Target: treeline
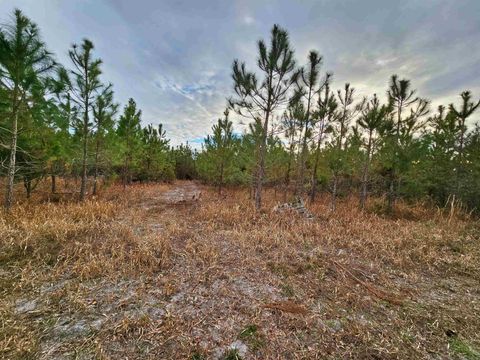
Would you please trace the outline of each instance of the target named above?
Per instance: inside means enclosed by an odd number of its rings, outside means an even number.
[[[318,190],[330,193],[332,211],[339,195],[358,194],[358,205],[363,209],[370,194],[385,197],[385,210],[391,212],[397,198],[418,199],[427,197],[439,205],[460,203],[476,210],[480,203],[480,126],[467,123],[471,116],[480,105],[480,101],[474,101],[469,91],[461,92],[458,103],[438,107],[435,113],[431,111],[429,101],[418,96],[410,81],[393,75],[388,84],[385,103],[375,94],[368,98],[359,98],[351,85],[347,83],[340,90],[332,91],[332,73],[321,73],[322,58],[315,50],[309,53],[305,66],[297,67],[286,31],[274,25],[269,44],[259,40],[257,69],[249,72],[245,64],[235,60],[233,64],[234,96],[229,99],[229,109],[252,120],[247,132],[240,136],[234,135],[228,111],[213,127],[197,160],[197,171],[201,178],[218,186],[220,192],[223,184],[250,184],[254,190],[256,207],[261,208],[262,185],[267,184],[283,187],[286,195],[307,196],[314,202]]]
[[[14,183],[22,180],[28,198],[39,182],[46,177],[51,178],[52,192],[57,192],[56,177],[80,179],[79,196],[82,201],[88,193],[96,195],[100,179],[111,181],[120,178],[124,186],[135,180],[153,181],[168,180],[187,176],[188,164],[186,157],[192,159],[191,150],[184,147],[172,148],[161,125],[142,127],[141,114],[135,101],[131,99],[122,107],[115,102],[113,85],[102,81],[102,61],[96,57],[93,42],[86,40],[68,50],[70,64],[58,64],[41,39],[37,26],[19,10],[15,10],[11,22],[0,29],[0,175],[6,179],[5,198],[5,207],[9,209],[14,201]]]
[[[254,195],[256,208],[261,209],[263,186],[268,185],[282,189],[286,199],[293,196],[306,197],[314,202],[318,192],[329,192],[333,211],[339,196],[357,194],[360,208],[365,208],[369,195],[385,197],[385,210],[393,211],[396,199],[429,199],[442,206],[447,203],[458,202],[477,210],[480,202],[480,127],[468,121],[480,104],[468,91],[461,93],[457,103],[431,110],[429,101],[418,96],[410,81],[392,75],[384,96],[358,97],[351,84],[346,84],[339,90],[333,91],[333,74],[321,71],[322,58],[316,50],[310,52],[304,66],[297,66],[286,30],[273,26],[269,43],[259,40],[257,69],[250,71],[245,64],[235,59],[232,70],[234,95],[228,99],[227,109],[212,129],[199,152],[186,145],[171,148],[162,125],[142,127],[141,112],[132,98],[122,107],[115,101],[113,85],[102,81],[102,62],[95,54],[93,45],[88,39],[68,50],[69,64],[58,64],[41,39],[37,26],[16,9],[11,22],[0,29],[0,174],[5,180],[5,207],[10,208],[14,201],[14,183],[22,181],[28,197],[42,179],[51,178],[51,192],[57,192],[56,178],[79,179],[78,193],[80,199],[98,192],[100,182],[121,181],[125,187],[133,181],[163,181],[198,178],[219,188],[228,185],[250,186]],[[233,132],[232,114],[249,119],[248,130],[241,134]]]

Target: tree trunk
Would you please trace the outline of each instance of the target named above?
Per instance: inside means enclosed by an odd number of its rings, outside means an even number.
[[[372,139],[372,131],[370,131],[369,134],[369,138],[367,148],[367,155],[363,170],[362,177],[362,184],[360,198],[360,209],[363,210],[365,209],[366,201],[367,199],[368,181],[369,172],[370,158]]]
[[[94,177],[94,181],[92,195],[97,195],[97,182],[98,174],[98,170],[99,169],[95,168]]]
[[[317,148],[316,153],[314,167],[313,169],[311,181],[310,201],[312,203],[315,201],[316,193],[317,173],[319,157],[319,151]]]
[[[83,201],[85,200],[87,183],[87,156],[88,134],[89,112],[89,91],[90,85],[88,80],[89,78],[89,69],[86,63],[84,69],[85,79],[84,77],[85,82],[85,86],[84,93],[85,91],[84,100],[84,112],[83,135],[83,150],[82,173],[80,194],[80,200]]]
[[[86,104],[85,111],[83,129],[83,148],[82,171],[81,185],[80,194],[80,200],[84,202],[86,194],[87,178],[87,148],[88,142],[87,144],[88,134],[88,106],[89,108],[88,100],[86,100]]]
[[[307,149],[307,137],[308,121],[306,121],[302,146],[299,164],[298,175],[297,183],[295,189],[295,195],[300,197],[303,193],[304,188],[305,168],[305,161]]]
[[[5,208],[8,212],[10,210],[13,203],[14,180],[16,169],[16,150],[17,146],[18,124],[18,109],[16,109],[13,117],[12,128],[12,133],[10,151],[9,164],[7,174],[7,182],[5,200]]]
[[[97,187],[98,169],[98,161],[99,145],[99,141],[97,138],[96,147],[95,157],[94,164],[94,178],[93,191],[92,193],[94,196],[97,195]],[[98,132],[97,135],[98,137]]]
[[[263,183],[265,168],[265,161],[267,141],[268,131],[268,125],[270,113],[270,110],[267,110],[265,116],[265,121],[263,126],[263,130],[261,142],[259,152],[257,164],[257,172],[255,182],[256,180],[255,189],[255,207],[256,211],[260,211],[262,204],[262,191]],[[269,98],[268,102],[270,102],[270,93]]]
[[[220,195],[222,194],[222,190],[224,174],[224,165],[222,161],[220,168],[220,176],[219,181],[218,194]]]
[[[25,177],[24,178],[24,186],[26,190],[26,196],[28,200],[31,196],[32,188],[32,181],[29,179]]]
[[[312,204],[315,200],[316,195],[316,191],[317,175],[320,151],[321,141],[322,143],[323,138],[324,124],[322,124],[321,131],[320,131],[315,152],[315,159],[314,166],[312,174],[311,183],[310,201]]]
[[[56,177],[53,173],[51,176],[51,193],[54,194],[56,193]]]
[[[387,196],[387,213],[391,214],[393,211],[394,206],[395,202],[395,178],[393,170],[390,172],[389,181],[389,190]]]
[[[292,159],[293,155],[293,147],[291,144],[289,154],[289,160],[287,168],[285,175],[284,182],[284,202],[288,201],[287,200],[287,194],[290,181],[290,176]]]
[[[455,193],[458,199],[459,197],[460,199],[460,186],[461,180],[464,175],[464,167],[463,154],[464,150],[465,132],[465,119],[461,117],[460,130],[460,134],[458,154],[459,162],[458,160],[458,165],[456,173],[455,182]]]
[[[130,155],[128,153],[125,158],[123,174],[123,189],[125,190],[127,186],[128,183],[129,185],[129,159]]]
[[[333,179],[332,191],[331,204],[331,211],[335,211],[336,209],[336,198],[337,194],[338,178],[336,174],[334,174]]]
[[[262,142],[260,145],[259,158],[257,164],[257,172],[255,180],[255,207],[256,211],[260,211],[262,204],[262,192],[264,172],[265,161],[266,145],[266,138],[264,141],[262,138]]]
[[[397,160],[399,155],[400,143],[400,127],[402,119],[401,114],[402,112],[403,102],[399,100],[398,105],[397,117],[396,136],[395,149],[394,160],[392,164],[392,168],[390,172],[390,179],[389,188],[387,196],[387,213],[392,214],[395,203],[396,197],[396,189],[397,165]]]
[[[83,150],[82,168],[81,183],[80,196],[80,200],[84,202],[86,194],[87,176],[87,135],[88,134],[84,133]],[[86,131],[86,126],[84,126],[84,131],[85,133]]]

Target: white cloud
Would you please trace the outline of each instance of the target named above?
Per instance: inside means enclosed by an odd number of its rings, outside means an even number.
[[[0,21],[5,21],[14,7],[19,7],[38,24],[50,49],[58,55],[59,60],[68,65],[67,51],[69,46],[85,37],[91,38],[96,46],[96,54],[103,59],[104,80],[113,82],[117,101],[124,103],[132,96],[143,111],[143,123],[163,123],[174,144],[203,137],[209,133],[212,125],[222,114],[228,97],[232,94],[231,64],[234,58],[245,61],[249,69],[255,70],[257,53],[256,41],[261,38],[267,38],[272,25],[278,23],[289,31],[292,44],[296,50],[298,63],[304,64],[309,49],[317,49],[324,57],[323,71],[334,71],[334,88],[341,88],[345,82],[350,82],[360,95],[377,94],[384,97],[390,75],[397,73],[401,77],[409,77],[420,96],[432,99],[434,104],[458,101],[459,92],[470,87],[476,97],[480,97],[480,90],[477,81],[480,76],[480,47],[475,45],[480,35],[480,25],[477,14],[480,10],[480,1],[470,0],[455,2],[444,0],[418,2],[414,0],[386,3],[382,0],[340,1],[335,0],[291,2],[280,0],[265,1],[239,0],[232,3],[219,0],[204,2],[193,1],[173,2],[115,0],[81,1],[23,0],[0,1],[0,14],[5,14]],[[237,121],[236,130],[244,129]]]

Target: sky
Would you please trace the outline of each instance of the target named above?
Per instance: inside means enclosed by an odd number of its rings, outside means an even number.
[[[304,65],[311,49],[317,50],[323,57],[322,73],[333,72],[333,88],[342,88],[347,81],[355,88],[358,98],[376,93],[384,97],[391,74],[410,79],[419,96],[430,99],[434,110],[439,104],[459,103],[459,92],[470,89],[476,99],[480,98],[480,0],[304,0],[300,1],[260,0],[176,0],[0,0],[0,23],[8,22],[14,8],[19,8],[39,26],[44,40],[59,62],[69,67],[68,50],[73,43],[80,43],[84,37],[94,41],[96,56],[103,60],[103,80],[114,84],[116,100],[123,105],[133,96],[142,112],[143,124],[163,124],[173,146],[186,141],[198,147],[225,109],[227,98],[233,94],[231,67],[234,59],[245,61],[248,69],[255,70],[258,39],[267,39],[274,23],[288,30],[298,65]],[[240,132],[246,127],[235,118],[234,129]],[[480,119],[478,113],[473,120]]]

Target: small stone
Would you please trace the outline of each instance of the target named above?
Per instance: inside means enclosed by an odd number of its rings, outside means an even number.
[[[15,306],[15,311],[17,314],[21,314],[30,312],[34,311],[37,307],[37,301],[35,300],[29,300],[24,299],[20,300],[17,300]]]
[[[81,320],[72,324],[58,325],[54,327],[53,331],[57,336],[68,337],[83,336],[88,334],[90,330],[90,328],[87,324],[85,320]]]
[[[342,330],[342,323],[338,320],[334,320],[329,323],[330,327],[334,332],[338,332],[338,331]]]
[[[90,323],[90,326],[93,330],[98,331],[100,330],[105,320],[101,318],[95,320]]]
[[[158,308],[149,308],[147,311],[151,318],[158,319],[159,319],[165,316],[166,313],[164,309]]]
[[[232,350],[237,350],[238,353],[241,358],[245,358],[246,355],[248,351],[248,348],[246,344],[239,340],[238,340],[229,345],[229,349]]]

